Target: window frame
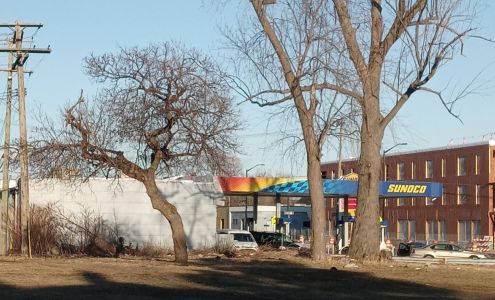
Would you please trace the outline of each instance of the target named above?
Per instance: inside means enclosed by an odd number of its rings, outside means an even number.
[[[475,205],[480,205],[481,191],[481,185],[477,184],[475,184]]]
[[[466,176],[467,174],[467,160],[466,156],[458,156],[457,159],[457,176]]]
[[[457,186],[457,205],[464,205],[468,203],[468,186],[464,184],[460,184],[458,185]],[[461,189],[462,190],[464,189],[463,193],[461,193]]]
[[[397,165],[397,180],[405,180],[405,174],[406,176],[405,169],[405,163],[403,162],[398,162]]]
[[[425,178],[433,178],[434,174],[434,161],[432,160],[425,160]]]
[[[438,227],[439,225],[438,220],[426,220],[426,232],[425,236],[427,241],[438,241],[438,232],[439,234]]]
[[[441,176],[442,178],[446,177],[446,160],[447,159],[443,158],[441,160]]]
[[[475,165],[474,167],[475,175],[479,175],[480,173],[480,162],[481,156],[478,154],[476,154],[475,157]]]

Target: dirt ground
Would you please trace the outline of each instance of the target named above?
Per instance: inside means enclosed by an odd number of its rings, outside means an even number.
[[[436,298],[459,299],[495,299],[495,266],[460,266],[412,264],[399,264],[391,261],[382,263],[355,264],[347,259],[333,259],[323,263],[314,263],[310,259],[298,256],[296,251],[265,251],[254,254],[245,253],[235,258],[219,257],[214,253],[191,254],[188,267],[172,263],[172,257],[160,259],[149,259],[133,257],[113,258],[35,258],[31,259],[11,257],[0,258],[0,299],[155,299],[331,299],[432,299]]]

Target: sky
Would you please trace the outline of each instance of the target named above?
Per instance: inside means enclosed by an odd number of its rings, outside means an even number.
[[[247,1],[170,0],[166,1],[96,0],[77,1],[55,0],[45,1],[25,0],[3,2],[0,12],[0,22],[39,22],[44,25],[42,29],[26,31],[26,37],[35,33],[33,38],[36,47],[43,48],[50,46],[52,54],[31,54],[25,68],[35,72],[30,76],[26,77],[28,128],[34,126],[31,117],[40,110],[56,114],[67,104],[75,101],[82,90],[90,97],[96,90],[96,86],[82,73],[83,58],[89,55],[115,51],[120,47],[144,46],[165,41],[181,42],[188,47],[195,47],[214,57],[219,56],[222,46],[222,37],[218,28],[226,24],[232,24],[239,15],[251,13],[246,5]],[[384,139],[382,148],[386,149],[398,143],[407,143],[407,145],[396,147],[394,151],[413,151],[430,148],[495,139],[495,102],[492,96],[495,92],[495,44],[478,39],[471,39],[464,45],[464,56],[458,57],[438,74],[435,84],[445,88],[446,93],[469,82],[481,71],[478,81],[479,88],[456,105],[455,112],[459,114],[462,122],[449,115],[438,101],[427,94],[416,94],[405,106]],[[277,140],[277,124],[265,122],[270,117],[266,111],[248,104],[239,105],[246,128],[239,134],[243,147],[240,156],[243,171],[255,166],[248,175],[265,174],[269,175],[304,176],[306,172],[303,152],[294,161],[280,154],[285,151],[285,146]],[[481,0],[486,7],[475,22],[481,35],[495,40],[495,2]],[[0,76],[0,115],[3,115],[6,76],[3,72]],[[336,160],[335,147],[329,146],[324,151],[322,161]],[[344,158],[357,157],[356,147],[346,146],[344,150]],[[7,56],[0,53],[0,68],[6,68]],[[6,39],[7,29],[0,29],[0,39]],[[13,130],[18,123],[14,119]]]

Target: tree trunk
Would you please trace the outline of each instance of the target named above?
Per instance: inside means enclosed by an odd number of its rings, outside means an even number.
[[[149,176],[145,178],[144,185],[147,193],[151,200],[152,207],[160,212],[168,221],[171,228],[174,247],[175,261],[182,264],[188,264],[188,258],[186,237],[181,217],[177,211],[176,207],[167,201],[164,195],[158,189],[154,176]]]
[[[368,112],[364,116],[361,128],[361,153],[358,164],[359,173],[358,192],[358,201],[356,213],[356,218],[352,236],[352,242],[350,246],[349,253],[350,257],[357,259],[362,259],[377,260],[379,256],[380,233],[379,212],[379,188],[381,164],[381,157],[380,152],[384,129],[382,127],[380,123],[381,117],[377,106],[373,108],[373,104],[377,104],[377,93],[367,102],[371,107],[367,108]]]
[[[312,119],[311,115],[304,112],[300,105],[298,107],[298,111],[304,138],[308,164],[307,173],[308,186],[311,200],[311,221],[312,237],[311,254],[313,260],[322,260],[326,259],[326,242],[325,237],[326,215],[326,205],[323,193],[323,186],[321,174],[321,152],[314,132]]]
[[[311,209],[312,215],[311,219],[312,237],[311,254],[313,260],[322,260],[326,259],[326,250],[325,227],[327,223],[326,220],[326,205],[323,193],[323,188],[319,155],[313,151],[308,150],[307,156],[308,158],[308,167],[307,174],[311,200]]]

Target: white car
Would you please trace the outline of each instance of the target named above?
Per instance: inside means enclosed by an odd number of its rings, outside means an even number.
[[[234,247],[239,250],[251,250],[258,251],[258,245],[255,240],[253,236],[250,232],[245,230],[231,229],[218,229],[217,232],[217,241],[226,241],[231,242]]]
[[[422,248],[414,248],[412,256],[416,257],[431,258],[462,258],[479,259],[483,259],[487,257],[483,254],[478,252],[469,251],[462,248],[457,245],[448,243],[437,243],[428,245]]]

